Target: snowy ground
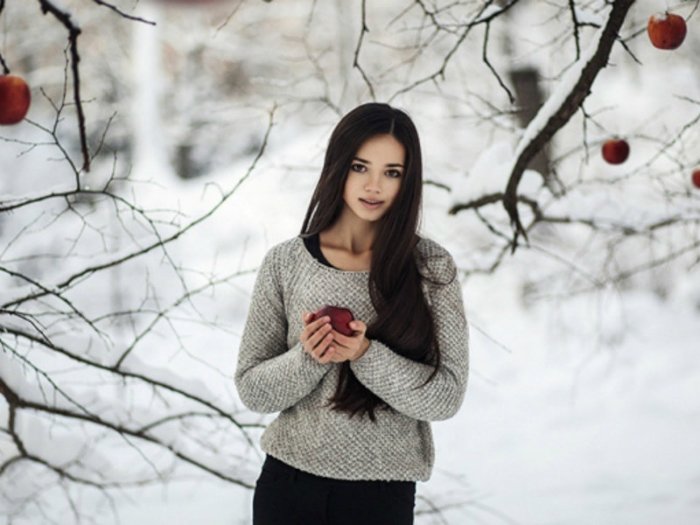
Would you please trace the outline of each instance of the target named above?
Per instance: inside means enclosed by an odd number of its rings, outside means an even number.
[[[433,424],[437,450],[436,466],[430,482],[418,484],[417,523],[559,525],[621,524],[656,525],[663,523],[690,525],[700,521],[700,460],[696,452],[700,427],[700,372],[697,366],[698,295],[691,297],[679,290],[664,302],[644,293],[625,299],[624,313],[630,320],[623,338],[614,348],[595,348],[592,341],[567,340],[552,327],[562,318],[577,320],[581,329],[589,328],[589,304],[576,300],[555,308],[545,305],[527,311],[503,308],[490,292],[495,283],[485,280],[466,287],[471,326],[471,374],[466,401],[455,419]],[[195,482],[171,482],[167,489],[138,489],[118,507],[124,523],[170,523],[249,524],[252,492],[204,478]],[[427,512],[426,497],[438,506],[454,506],[441,521]]]

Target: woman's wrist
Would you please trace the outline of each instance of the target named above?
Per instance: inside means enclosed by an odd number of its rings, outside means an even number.
[[[369,348],[370,344],[370,340],[365,337],[362,342],[358,355],[356,355],[352,361],[354,361],[362,357],[366,352]]]

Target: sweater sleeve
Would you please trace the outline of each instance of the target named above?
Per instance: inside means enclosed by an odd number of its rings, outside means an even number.
[[[287,335],[288,325],[273,248],[266,255],[259,269],[254,286],[248,314],[241,338],[234,380],[240,398],[244,405],[255,412],[268,413],[280,411],[292,406],[311,392],[330,369],[330,365],[318,363],[304,350],[300,340],[290,348],[287,347]]]
[[[469,333],[460,282],[456,274],[456,266],[449,252],[444,258],[444,268],[456,277],[447,285],[428,286],[430,292],[427,298],[436,324],[436,335],[441,354],[441,361],[437,372],[430,382],[423,384],[435,367],[402,356],[378,340],[370,340],[370,346],[363,356],[350,363],[350,367],[360,382],[397,411],[419,420],[445,420],[456,414],[464,399],[468,380],[469,360],[468,340]]]

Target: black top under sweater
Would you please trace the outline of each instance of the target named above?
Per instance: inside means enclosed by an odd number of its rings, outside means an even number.
[[[325,265],[330,267],[335,268],[325,257],[322,252],[320,248],[320,235],[317,233],[303,239],[305,245],[311,254],[318,260]]]

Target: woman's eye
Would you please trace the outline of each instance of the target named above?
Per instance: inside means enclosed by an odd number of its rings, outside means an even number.
[[[401,176],[401,172],[397,170],[389,170],[388,174],[389,173],[395,173],[395,176],[392,178],[397,178]]]
[[[362,168],[364,168],[364,165],[360,164],[352,164],[351,167],[354,171],[361,171]]]

